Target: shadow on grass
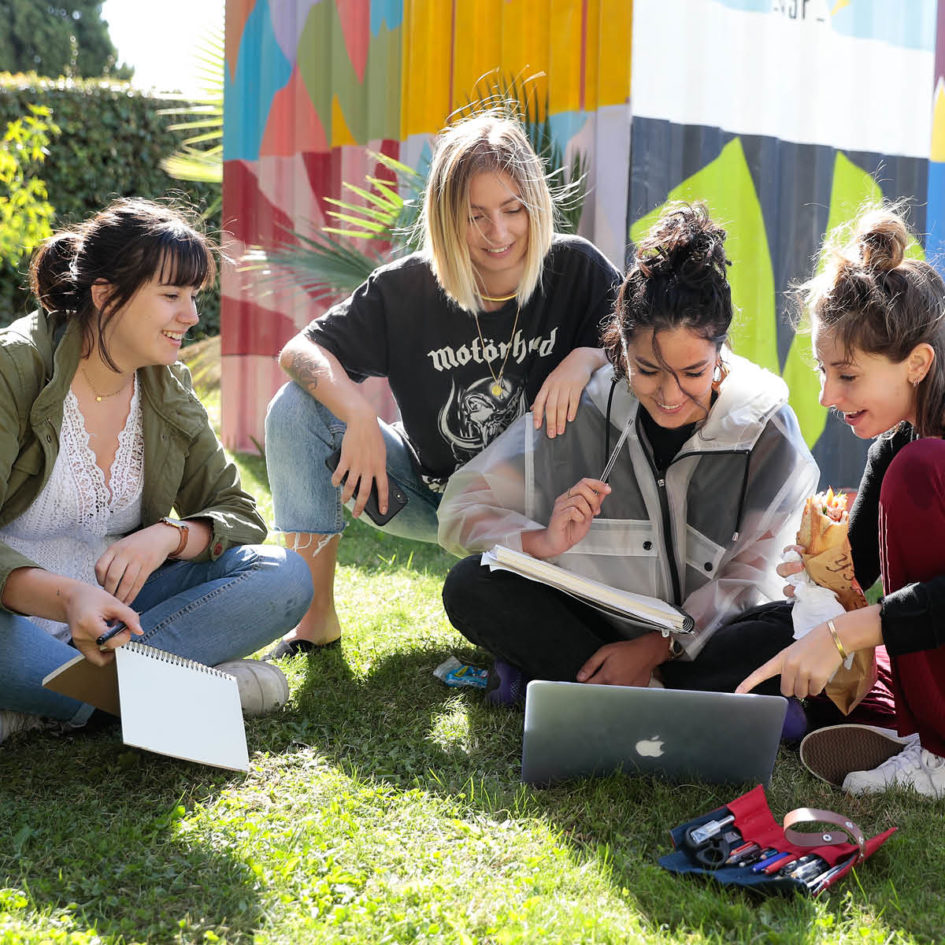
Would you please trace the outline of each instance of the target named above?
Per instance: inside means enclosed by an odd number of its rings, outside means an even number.
[[[27,926],[53,917],[58,928],[93,928],[102,938],[132,941],[175,941],[183,928],[195,939],[227,928],[231,941],[250,941],[263,920],[253,875],[246,864],[213,848],[201,839],[178,834],[174,825],[196,806],[211,803],[240,777],[124,748],[114,731],[61,739],[47,737],[4,744],[0,774],[0,887],[22,890],[26,897],[7,897],[2,906],[8,922],[16,918]],[[47,764],[31,765],[31,756],[46,751],[69,758],[55,769]]]
[[[553,827],[576,861],[604,867],[616,892],[645,916],[659,916],[659,923],[675,931],[696,935],[704,930],[707,914],[717,920],[720,928],[744,928],[745,940],[764,934],[770,923],[782,934],[795,927],[799,942],[808,940],[817,907],[801,897],[768,901],[760,914],[758,896],[700,880],[675,876],[659,868],[657,858],[671,849],[668,830],[683,820],[717,807],[743,792],[740,788],[699,784],[674,785],[652,778],[622,776],[577,780],[545,788],[522,785],[519,779],[523,715],[521,710],[494,709],[483,704],[479,691],[447,689],[431,672],[445,656],[443,647],[432,646],[382,656],[360,679],[352,673],[342,649],[324,650],[309,657],[291,724],[281,728],[292,740],[280,748],[288,751],[292,744],[313,747],[349,777],[405,790],[420,789],[443,798],[493,822],[507,815],[519,821],[538,820]],[[472,648],[455,650],[460,659],[483,664],[485,654]],[[778,941],[795,941],[788,933]],[[883,907],[880,895],[874,906]]]

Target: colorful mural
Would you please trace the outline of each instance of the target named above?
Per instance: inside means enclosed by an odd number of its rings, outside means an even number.
[[[865,449],[821,409],[806,336],[796,337],[786,321],[788,287],[810,273],[821,238],[867,199],[907,197],[913,200],[912,220],[933,263],[945,261],[945,0],[654,0],[228,0],[224,212],[237,255],[248,245],[270,246],[288,230],[311,231],[325,223],[325,197],[340,196],[342,180],[356,182],[375,169],[366,151],[373,148],[420,168],[433,135],[453,110],[465,104],[482,76],[497,68],[510,75],[541,73],[558,142],[583,150],[590,160],[590,191],[580,229],[620,265],[627,243],[645,229],[667,199],[702,199],[729,228],[733,288],[740,315],[732,338],[738,350],[786,377],[804,432],[829,482],[849,486],[858,480]],[[245,449],[261,437],[264,406],[282,378],[273,358],[284,340],[320,311],[304,294],[270,286],[255,273],[231,271],[223,279],[224,437],[229,446]],[[392,409],[382,384],[373,391],[380,410]]]
[[[429,151],[430,140],[454,110],[467,103],[481,77],[497,69],[510,76],[538,76],[539,100],[547,94],[551,123],[559,143],[583,150],[591,160],[590,190],[581,229],[620,264],[625,244],[629,153],[630,3],[617,0],[227,0],[226,35],[224,218],[234,238],[230,254],[237,258],[248,246],[272,246],[289,230],[312,232],[325,223],[325,197],[340,196],[342,181],[357,182],[376,170],[366,152],[381,151],[418,168]],[[253,271],[230,271],[224,275],[222,324],[223,368],[223,435],[228,446],[248,450],[261,439],[265,405],[283,378],[273,359],[284,341],[321,311],[307,296],[273,286]],[[373,397],[381,410],[392,410],[384,385],[374,384]]]

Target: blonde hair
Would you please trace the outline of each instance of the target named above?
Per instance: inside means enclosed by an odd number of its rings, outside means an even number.
[[[445,129],[438,137],[431,166],[420,219],[423,235],[423,248],[430,261],[436,279],[449,298],[466,311],[474,312],[484,307],[481,290],[469,252],[467,232],[470,215],[469,184],[474,175],[483,172],[507,173],[517,188],[528,217],[528,242],[523,275],[517,290],[518,305],[524,305],[540,285],[543,263],[552,243],[554,214],[553,204],[541,161],[531,146],[519,122],[507,117],[500,111],[491,111],[458,122]]]
[[[935,357],[928,373],[916,389],[916,430],[920,436],[942,436],[945,431],[945,283],[932,266],[924,261],[904,256],[914,237],[905,223],[902,206],[870,205],[864,208],[850,226],[838,228],[827,240],[822,251],[823,270],[798,288],[801,311],[809,314],[812,326],[828,331],[848,356],[856,350],[885,357],[894,363],[902,363],[919,344],[929,344]]]

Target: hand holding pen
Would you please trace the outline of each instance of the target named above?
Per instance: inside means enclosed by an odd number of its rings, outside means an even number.
[[[128,641],[132,634],[143,634],[138,613],[101,588],[79,582],[70,585],[66,597],[66,616],[74,645],[92,665],[105,665],[112,657],[110,651]]]

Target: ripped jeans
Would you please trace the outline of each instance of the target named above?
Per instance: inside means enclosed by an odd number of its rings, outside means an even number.
[[[332,535],[341,533],[345,527],[340,488],[333,486],[326,459],[341,446],[346,426],[325,407],[292,381],[279,390],[269,405],[266,421],[266,459],[273,501],[275,530]],[[430,542],[437,541],[437,510],[441,496],[426,486],[413,465],[408,447],[396,428],[378,420],[386,447],[387,474],[396,480],[407,496],[407,505],[384,526],[376,525],[363,513],[360,520],[395,536]]]

